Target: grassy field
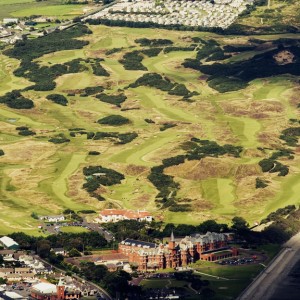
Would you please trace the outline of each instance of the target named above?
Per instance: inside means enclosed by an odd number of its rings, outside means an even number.
[[[66,233],[79,233],[88,232],[88,230],[87,229],[82,227],[68,226],[63,226],[65,227],[60,227],[60,231]]]
[[[287,75],[255,80],[245,89],[221,94],[210,88],[199,72],[185,68],[180,64],[187,58],[195,58],[195,51],[176,51],[150,58],[145,57],[143,63],[149,70],[166,76],[172,81],[185,84],[188,89],[199,93],[192,102],[182,101],[181,97],[168,94],[158,89],[148,87],[126,88],[146,72],[141,70],[127,71],[119,61],[126,52],[143,49],[134,40],[138,38],[170,38],[176,46],[187,46],[191,36],[217,40],[221,44],[231,43],[234,39],[245,41],[244,37],[224,37],[209,33],[167,31],[160,29],[139,29],[98,26],[90,26],[94,34],[83,38],[91,43],[82,49],[56,52],[42,56],[36,60],[40,65],[47,66],[66,62],[76,58],[103,58],[102,66],[110,73],[110,77],[94,76],[90,70],[80,73],[62,75],[56,79],[57,85],[54,92],[66,95],[69,103],[65,108],[45,99],[49,92],[27,91],[25,95],[35,101],[35,109],[23,111],[11,109],[1,104],[0,111],[0,147],[6,154],[0,158],[1,185],[0,220],[5,226],[0,233],[19,230],[37,234],[37,222],[29,216],[33,211],[39,214],[59,213],[65,208],[98,210],[109,205],[134,209],[147,209],[158,217],[163,217],[165,222],[196,224],[207,219],[229,222],[235,214],[244,217],[252,224],[278,208],[290,204],[299,204],[297,196],[300,192],[299,175],[299,157],[295,154],[295,160],[282,161],[290,166],[290,174],[285,177],[262,173],[257,163],[267,155],[257,147],[279,148],[283,145],[279,138],[280,132],[289,126],[289,118],[300,118],[297,106],[298,89],[293,77]],[[190,202],[193,211],[179,213],[159,209],[155,201],[157,191],[147,178],[151,167],[160,165],[163,159],[184,153],[180,145],[193,137],[217,141],[219,145],[230,144],[244,147],[241,158],[220,157],[188,162],[167,169],[166,174],[171,175],[180,186],[177,196]],[[85,181],[81,168],[89,165],[101,165],[125,174],[125,179],[121,184],[101,188],[101,195],[107,200],[98,201],[81,188]],[[31,85],[26,79],[14,76],[13,72],[20,63],[0,53],[0,94]],[[136,132],[139,136],[130,143],[122,145],[109,140],[87,140],[85,135],[70,137],[69,128],[80,127],[87,131]],[[103,86],[107,94],[124,93],[127,97],[121,108],[100,101],[94,97],[67,96],[70,91],[90,86]],[[96,120],[112,114],[121,115],[129,119],[132,123],[117,127],[97,124]],[[48,142],[49,138],[61,133],[71,139],[70,143],[56,145]],[[16,126],[27,126],[36,132],[37,136],[23,137],[17,134]],[[266,189],[255,189],[256,176],[271,181]],[[160,132],[160,127],[167,122],[175,123],[175,127]],[[107,56],[106,51],[116,47],[124,49]],[[100,156],[88,156],[89,151],[100,151]],[[277,35],[263,37],[269,40],[276,40]],[[152,119],[155,123],[148,124],[144,119]],[[26,1],[19,0],[19,4],[25,6]]]
[[[62,1],[60,0],[52,0],[36,2],[35,0],[0,0],[0,19],[4,18],[13,17],[27,17],[33,15],[39,15],[55,17],[60,18],[71,18],[82,14],[84,9],[87,5],[61,5]]]
[[[240,19],[238,22],[247,26],[260,27],[274,26],[275,28],[279,24],[288,26],[292,25],[293,26],[298,26],[300,23],[300,18],[298,12],[300,8],[300,3],[296,0],[287,1],[275,0],[270,0],[270,8],[266,5],[259,7],[253,12],[249,15],[247,15]]]

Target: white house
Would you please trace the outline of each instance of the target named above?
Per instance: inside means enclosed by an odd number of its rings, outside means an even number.
[[[145,211],[136,211],[121,209],[106,209],[101,212],[100,212],[99,216],[100,222],[106,223],[109,222],[117,222],[123,220],[129,220],[144,221],[149,222],[153,221],[153,217],[149,212]]]
[[[51,216],[42,216],[38,218],[41,220],[45,220],[47,222],[60,222],[65,221],[65,219],[64,215],[55,215]]]
[[[16,25],[19,21],[19,19],[17,18],[4,18],[3,20],[3,24],[14,23],[16,23]]]

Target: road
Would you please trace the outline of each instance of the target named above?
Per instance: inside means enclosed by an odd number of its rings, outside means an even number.
[[[82,223],[82,226],[89,228],[90,230],[98,232],[100,234],[109,242],[113,240],[114,240],[114,238],[113,234],[108,231],[104,228],[102,227],[97,223],[89,223],[84,219]]]
[[[96,289],[101,296],[104,300],[113,300],[113,299],[108,292],[101,287],[94,283],[82,278],[75,274],[72,274],[72,278],[73,277],[80,282],[84,282],[84,283],[89,285]],[[52,265],[48,262],[41,258],[37,255],[35,255],[35,257],[36,259],[41,261],[45,266],[50,266],[54,269],[55,269],[61,273],[64,274],[66,273],[65,270],[64,270]]]
[[[282,284],[283,280],[287,277],[290,272],[295,264],[300,260],[300,232],[294,236],[287,242],[283,245],[283,249],[279,253],[268,266],[265,270],[260,273],[259,275],[248,287],[236,300],[260,300],[262,299],[267,300],[272,299],[273,296],[278,287]]]

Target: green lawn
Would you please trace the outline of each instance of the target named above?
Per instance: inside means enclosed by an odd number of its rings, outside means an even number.
[[[36,2],[35,0],[0,0],[0,18],[15,17],[22,17],[34,15],[40,15],[66,18],[71,17],[82,14],[82,10],[86,5],[61,5],[61,0],[52,0]]]
[[[62,226],[64,227],[60,227],[60,231],[66,233],[79,233],[88,232],[88,229],[82,227],[70,226]]]

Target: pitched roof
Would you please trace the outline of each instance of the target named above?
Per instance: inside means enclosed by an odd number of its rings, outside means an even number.
[[[32,290],[39,293],[48,294],[56,293],[57,289],[56,290],[56,285],[49,283],[42,282],[37,284],[36,284],[32,286]]]
[[[99,214],[102,216],[115,216],[113,215],[119,216],[123,216],[128,218],[129,219],[135,219],[149,217],[152,215],[149,212],[145,211],[137,211],[121,209],[105,209]]]
[[[4,236],[0,238],[0,241],[4,246],[8,247],[12,247],[10,246],[17,245],[18,247],[18,243],[14,241],[14,240],[9,237],[5,236]]]

